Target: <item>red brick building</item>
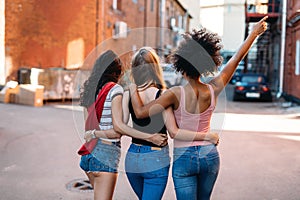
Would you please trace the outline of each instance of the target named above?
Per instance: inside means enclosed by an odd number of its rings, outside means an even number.
[[[18,69],[22,67],[30,68],[34,67],[44,69],[56,67],[63,68],[80,68],[85,59],[96,46],[100,44],[98,53],[107,48],[110,48],[121,54],[126,54],[131,51],[142,46],[148,45],[160,49],[172,49],[176,41],[176,35],[179,31],[188,30],[190,16],[182,5],[176,0],[113,0],[109,1],[105,0],[53,0],[49,1],[39,0],[29,0],[25,1],[19,0],[5,0],[5,66],[7,73],[7,79],[16,79]],[[146,32],[142,27],[155,27],[157,28],[148,28]],[[163,31],[157,27],[162,27],[168,30]],[[172,27],[170,24],[172,19]]]
[[[287,7],[287,16],[286,43],[284,73],[284,78],[283,91],[288,98],[295,101],[300,102],[300,0],[288,0]]]

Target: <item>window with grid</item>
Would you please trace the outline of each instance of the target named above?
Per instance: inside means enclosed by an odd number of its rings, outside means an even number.
[[[113,5],[112,6],[114,10],[121,10],[121,0],[113,0]]]

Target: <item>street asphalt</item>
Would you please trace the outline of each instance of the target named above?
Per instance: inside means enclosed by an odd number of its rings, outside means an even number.
[[[80,157],[76,153],[82,142],[83,117],[79,107],[68,103],[48,103],[41,107],[33,107],[21,105],[0,103],[0,150],[1,154],[0,169],[0,199],[7,200],[52,200],[61,199],[84,200],[93,199],[93,193],[89,190],[84,190],[86,176],[78,166]],[[299,107],[282,108],[273,103],[229,103],[225,114],[219,111],[215,113],[215,120],[220,124],[214,129],[220,133],[220,140],[219,149],[221,161],[221,169],[212,196],[212,200],[300,200],[300,111]],[[124,156],[131,139],[125,136],[122,140],[123,155],[121,159],[119,176],[114,196],[114,200],[133,200],[137,199],[130,186],[124,173]],[[171,177],[170,178],[163,199],[175,199],[174,190]]]

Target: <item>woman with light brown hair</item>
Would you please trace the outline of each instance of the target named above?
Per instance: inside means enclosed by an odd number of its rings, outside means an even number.
[[[133,137],[132,142],[128,150],[125,161],[125,170],[129,181],[138,198],[144,200],[160,200],[162,197],[167,184],[170,164],[169,149],[167,141],[162,145],[160,146],[147,141]],[[143,103],[146,104],[158,98],[166,89],[160,61],[158,56],[153,48],[149,47],[141,47],[134,55],[132,59],[131,71],[131,75],[135,84],[137,85],[137,91],[139,94]],[[131,115],[133,124],[133,128],[143,132],[152,133],[159,132],[167,136],[167,131],[171,138],[175,138],[182,141],[200,140],[215,144],[218,142],[218,135],[215,133],[206,133],[196,132],[178,129],[173,113],[171,108],[162,113],[157,114],[152,116],[139,119],[135,116],[131,101],[129,98],[129,92],[123,94],[123,104],[125,109],[127,104],[127,106]]]

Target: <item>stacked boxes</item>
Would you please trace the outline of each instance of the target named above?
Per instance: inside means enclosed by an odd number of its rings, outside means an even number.
[[[22,84],[20,84],[13,88],[6,87],[5,89],[1,90],[0,95],[0,102],[7,103],[12,103],[21,104],[39,107],[39,106],[43,106],[44,94],[44,86],[40,85]]]
[[[17,103],[26,105],[37,106],[35,107],[43,106],[44,87],[45,86],[39,85],[22,84],[20,85],[19,86],[19,91],[16,104]]]
[[[19,87],[17,86],[14,88],[8,88],[2,89],[4,90],[0,92],[0,102],[7,103],[16,103],[18,92],[19,94]]]

